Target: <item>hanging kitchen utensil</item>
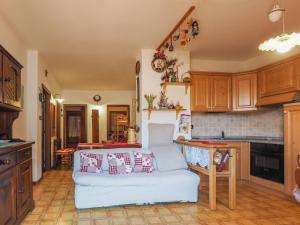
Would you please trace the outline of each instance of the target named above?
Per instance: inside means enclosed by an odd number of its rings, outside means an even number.
[[[192,35],[194,39],[199,33],[199,28],[198,23],[195,19],[192,24]]]
[[[171,36],[170,43],[169,50],[171,53],[174,49],[174,47],[172,42],[172,38]]]

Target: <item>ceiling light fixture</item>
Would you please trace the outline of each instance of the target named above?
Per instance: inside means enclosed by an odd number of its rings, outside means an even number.
[[[275,4],[272,10],[270,11],[269,16],[269,20],[272,22],[276,22],[282,18],[282,25],[283,31],[281,35],[274,37],[276,38],[271,38],[268,40],[264,42],[259,45],[259,50],[264,51],[276,51],[279,53],[285,53],[289,51],[293,48],[298,45],[300,45],[300,33],[292,32],[294,33],[289,34],[285,32],[285,14],[286,10],[285,9],[280,7],[279,4]]]
[[[61,96],[60,94],[55,94],[54,99],[60,104],[62,104],[64,100]]]

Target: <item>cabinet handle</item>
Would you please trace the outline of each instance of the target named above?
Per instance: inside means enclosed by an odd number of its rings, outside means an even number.
[[[8,165],[12,162],[11,161],[10,159],[6,159],[4,160],[0,160],[0,165]]]
[[[6,77],[4,80],[4,82],[10,82],[11,81],[10,77]]]
[[[24,193],[24,188],[20,188],[22,189],[18,190],[18,193]]]
[[[30,151],[28,151],[23,154],[26,156],[30,156]]]

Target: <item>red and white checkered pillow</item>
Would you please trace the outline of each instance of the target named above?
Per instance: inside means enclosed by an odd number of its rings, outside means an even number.
[[[134,172],[143,172],[150,173],[154,171],[153,161],[154,157],[153,153],[148,154],[139,152],[134,152],[134,162],[135,160]]]
[[[102,154],[86,153],[81,152],[80,155],[80,172],[95,173],[102,173],[102,169],[101,168],[103,159],[103,155]]]
[[[109,167],[109,174],[114,174],[114,175],[118,174],[122,174],[131,173],[132,171],[130,156],[130,154],[128,153],[108,153],[107,156]]]

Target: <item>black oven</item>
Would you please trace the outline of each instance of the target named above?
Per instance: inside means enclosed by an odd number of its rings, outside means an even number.
[[[284,184],[284,145],[280,144],[258,143],[251,143],[251,158],[250,163],[251,167],[250,171],[251,175],[262,178],[279,183]]]

